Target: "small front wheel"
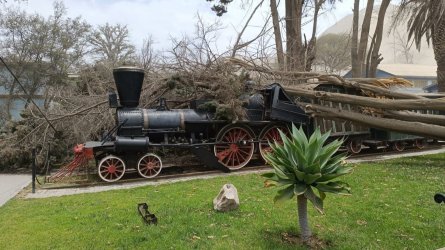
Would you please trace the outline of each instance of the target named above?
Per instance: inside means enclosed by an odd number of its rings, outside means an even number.
[[[162,166],[162,162],[159,156],[156,155],[152,153],[148,153],[141,157],[139,161],[138,162],[138,172],[142,177],[147,178],[153,178],[157,176],[161,172]]]
[[[120,158],[116,156],[112,155],[109,155],[101,160],[98,166],[98,171],[99,177],[103,180],[107,182],[114,182],[122,178],[125,172],[126,167],[124,161]]]

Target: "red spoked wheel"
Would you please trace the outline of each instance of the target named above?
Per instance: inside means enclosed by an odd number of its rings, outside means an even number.
[[[107,182],[114,182],[122,178],[125,172],[126,167],[124,162],[121,158],[111,155],[109,155],[101,160],[98,166],[98,171],[99,177],[103,180]]]
[[[405,148],[405,142],[401,141],[396,141],[392,143],[392,149],[399,152],[403,151]]]
[[[155,177],[161,172],[162,166],[162,162],[159,156],[156,155],[151,153],[149,153],[141,157],[138,163],[138,172],[142,177],[147,178],[151,178]]]
[[[221,163],[231,170],[236,170],[241,168],[245,166],[251,159],[253,155],[254,151],[254,144],[253,142],[254,134],[249,128],[245,127],[229,125],[220,131],[217,137],[217,143],[214,147],[214,151],[215,155]]]
[[[287,127],[280,125],[272,125],[274,126],[270,126],[266,127],[261,131],[259,139],[259,148],[260,154],[263,160],[266,161],[265,159],[265,155],[271,152],[273,149],[269,146],[269,142],[272,143],[275,141],[281,144],[283,144],[283,140],[281,138],[279,131],[280,129],[284,134],[288,135],[290,134],[289,130]]]
[[[415,147],[419,149],[423,149],[426,146],[427,142],[425,139],[416,139],[414,143]]]
[[[362,146],[362,140],[357,138],[353,139],[351,139],[347,141],[346,147],[349,153],[353,154],[357,154],[361,152]]]

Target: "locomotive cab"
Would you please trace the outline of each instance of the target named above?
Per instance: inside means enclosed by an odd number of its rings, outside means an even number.
[[[288,95],[281,86],[280,84],[274,83],[261,91],[265,99],[264,103],[265,103],[264,111],[263,115],[264,119],[276,120],[281,121],[292,123],[301,124],[307,124],[309,121],[309,117],[304,110],[299,107]]]

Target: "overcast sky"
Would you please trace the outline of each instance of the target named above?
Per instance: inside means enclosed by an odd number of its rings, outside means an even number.
[[[180,37],[184,34],[192,34],[198,13],[207,23],[211,23],[218,19],[225,29],[221,33],[219,37],[218,46],[227,48],[235,38],[236,32],[240,30],[246,20],[251,9],[243,8],[241,0],[236,0],[230,5],[226,14],[217,18],[210,8],[212,4],[204,0],[65,0],[64,3],[67,8],[68,15],[72,17],[81,16],[89,23],[93,25],[100,25],[108,22],[112,24],[119,23],[127,25],[129,29],[132,42],[138,46],[142,44],[143,39],[149,35],[153,37],[156,49],[168,49],[170,45],[170,37]],[[337,4],[335,9],[326,13],[320,18],[318,31],[319,35],[327,28],[346,15],[352,14],[353,0],[345,0]],[[46,16],[51,15],[53,8],[53,0],[27,0],[19,5],[28,12],[36,12]],[[261,26],[270,9],[266,0],[259,12],[252,22],[253,26],[246,33],[245,41],[249,36],[253,37],[256,33],[255,26]],[[284,8],[280,9],[280,15],[284,15]],[[310,31],[310,25],[306,25],[305,30]],[[366,1],[362,0],[362,8]],[[14,3],[9,1],[8,6]],[[376,4],[382,2],[377,0]]]

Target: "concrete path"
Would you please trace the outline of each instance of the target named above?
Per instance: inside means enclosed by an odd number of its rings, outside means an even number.
[[[39,198],[56,197],[60,196],[87,193],[93,193],[112,190],[128,189],[145,186],[152,186],[170,183],[182,182],[191,180],[202,179],[209,179],[223,176],[242,175],[250,174],[255,173],[262,173],[269,172],[271,169],[265,169],[261,170],[247,171],[242,172],[222,173],[215,173],[204,175],[184,177],[173,179],[151,180],[142,180],[139,182],[123,183],[109,184],[102,186],[81,187],[75,188],[49,189],[37,189],[35,194],[31,193],[26,194],[25,198]]]
[[[119,183],[101,186],[55,189],[40,189],[36,190],[36,193],[28,193],[24,198],[38,198],[55,197],[67,195],[71,195],[85,193],[91,193],[121,189],[128,189],[145,186],[158,185],[168,183],[182,182],[197,179],[207,179],[224,176],[238,175],[242,175],[254,173],[262,173],[270,171],[270,169],[265,169],[263,170],[258,170],[228,173],[216,173],[205,175],[187,177],[183,177],[176,179],[152,180],[142,180],[139,182],[123,183]],[[355,163],[375,161],[386,160],[395,158],[408,157],[423,155],[436,154],[445,152],[445,147],[440,149],[420,152],[398,153],[380,156],[372,156],[355,159],[350,159],[346,161],[349,163]]]
[[[31,183],[31,175],[19,174],[0,174],[0,207],[16,195],[25,187]]]
[[[347,162],[350,163],[370,162],[387,160],[392,159],[407,157],[411,157],[418,156],[436,154],[443,153],[445,152],[445,148],[439,148],[441,149],[427,150],[429,151],[414,152],[402,153],[404,152],[398,153],[391,153],[386,155],[372,156],[354,159],[348,159]]]

